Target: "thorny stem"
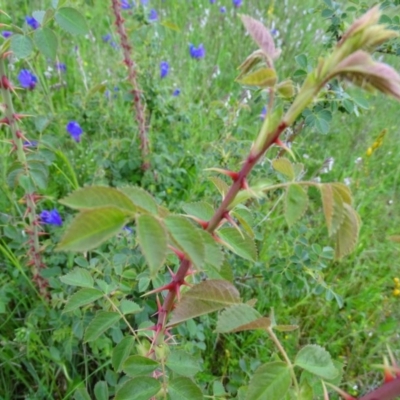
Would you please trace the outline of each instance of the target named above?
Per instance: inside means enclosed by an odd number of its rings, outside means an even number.
[[[128,70],[128,78],[133,88],[132,92],[134,99],[134,105],[136,114],[136,118],[139,128],[140,145],[142,157],[142,169],[146,171],[150,167],[148,158],[149,156],[149,145],[145,118],[144,107],[142,103],[141,94],[137,78],[136,64],[135,63],[131,56],[132,47],[129,43],[124,24],[124,20],[121,14],[120,7],[120,0],[111,0],[113,12],[115,16],[115,23],[120,40],[125,64]]]
[[[225,197],[208,224],[206,230],[211,234],[219,225],[228,211],[229,204],[233,201],[236,196],[244,187],[247,177],[258,161],[264,154],[275,142],[281,133],[286,129],[287,125],[283,122],[281,123],[266,141],[261,149],[255,154],[250,153],[247,158]],[[168,315],[172,311],[176,295],[176,290],[169,290],[167,295],[161,308],[159,311],[155,336],[153,344],[160,344],[161,340],[161,337],[164,333]],[[191,262],[187,258],[183,258],[176,274],[173,278],[171,283],[174,285],[181,285],[183,282],[191,266]]]
[[[26,213],[29,220],[29,228],[27,231],[29,237],[28,244],[29,247],[28,254],[29,259],[28,264],[32,267],[33,273],[33,279],[38,287],[40,292],[43,297],[48,297],[47,287],[48,283],[44,278],[40,276],[40,270],[45,267],[41,257],[39,240],[40,228],[36,211],[36,197],[35,193],[25,190],[25,199],[27,208]],[[12,140],[17,156],[18,161],[21,163],[26,175],[29,175],[29,169],[26,155],[24,150],[23,135],[19,129],[11,94],[11,86],[7,76],[4,55],[0,55],[0,82],[2,82],[0,89],[5,107],[5,113],[12,136]]]
[[[393,400],[397,399],[400,394],[400,377],[389,382],[385,383],[381,386],[367,394],[358,399],[360,400]]]

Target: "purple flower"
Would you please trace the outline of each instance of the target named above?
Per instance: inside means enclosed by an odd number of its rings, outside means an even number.
[[[29,16],[26,16],[25,19],[26,23],[30,26],[31,26],[31,28],[35,30],[36,29],[40,27],[40,23],[33,17]]]
[[[165,78],[168,75],[169,71],[169,63],[166,61],[161,61],[160,66],[160,76],[161,78]]]
[[[24,70],[21,70],[18,76],[18,80],[19,80],[21,86],[26,89],[32,90],[36,87],[37,79],[35,75],[34,75],[28,70],[22,69]]]
[[[56,209],[54,209],[50,211],[45,210],[41,212],[40,217],[42,223],[45,224],[61,226],[63,222],[61,217]]]
[[[151,9],[149,15],[148,19],[150,22],[154,22],[158,20],[158,14],[156,10],[155,9]]]
[[[178,87],[177,89],[174,90],[172,94],[172,95],[176,97],[180,95],[181,91]]]
[[[261,112],[260,117],[263,121],[264,120],[267,114],[267,108],[268,107],[264,106]]]
[[[38,143],[38,141],[31,140],[27,140],[23,142],[23,146],[26,147],[37,147]]]
[[[279,35],[279,31],[275,28],[274,28],[270,30],[270,33],[274,36],[275,36]]]
[[[1,34],[3,37],[4,38],[10,38],[8,37],[12,36],[13,32],[9,31],[2,31]]]
[[[141,4],[145,6],[147,6],[149,2],[149,0],[141,0]]]
[[[221,7],[220,8],[220,12],[222,13],[226,13],[226,8],[227,7],[223,6]]]
[[[238,7],[237,8],[242,6],[242,0],[232,0],[232,3],[234,7]]]
[[[82,135],[83,131],[78,122],[74,121],[70,121],[66,126],[66,129],[67,131],[76,142],[80,142],[80,136]]]
[[[216,0],[210,0],[210,4],[214,4]]]
[[[204,58],[205,54],[205,50],[203,44],[200,44],[197,48],[192,44],[190,44],[189,47],[190,56],[193,58],[198,59]]]
[[[109,42],[111,38],[111,34],[109,33],[107,34],[102,36],[102,40],[107,43],[108,42]]]
[[[120,3],[122,9],[130,9],[134,6],[130,4],[128,0],[121,0]]]
[[[62,72],[66,72],[66,64],[62,63],[55,63],[55,65],[56,69]]]

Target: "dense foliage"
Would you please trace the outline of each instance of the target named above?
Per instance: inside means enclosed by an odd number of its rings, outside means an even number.
[[[186,399],[305,399],[338,398],[332,384],[357,397],[382,384],[382,362],[386,372],[381,399],[390,399],[387,385],[398,385],[399,369],[393,364],[400,356],[398,343],[400,282],[397,261],[399,249],[399,188],[397,103],[384,94],[400,99],[399,56],[399,2],[387,0],[365,15],[370,5],[359,1],[270,2],[248,1],[42,1],[14,1],[1,7],[0,82],[0,160],[0,399],[146,399],[153,398]]]

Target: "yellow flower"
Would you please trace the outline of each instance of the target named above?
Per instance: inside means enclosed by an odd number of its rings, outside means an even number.
[[[393,290],[393,296],[398,297],[400,296],[400,289],[397,288]]]
[[[367,156],[371,156],[373,152],[373,151],[372,147],[369,147],[366,153]]]

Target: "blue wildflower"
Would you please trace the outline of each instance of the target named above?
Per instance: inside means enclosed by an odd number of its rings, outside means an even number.
[[[82,135],[83,131],[78,122],[74,121],[69,121],[66,127],[66,129],[67,131],[76,142],[80,142],[80,136]]]
[[[160,64],[160,76],[161,78],[165,78],[168,75],[169,71],[169,63],[166,61],[161,61]]]
[[[149,15],[148,20],[151,22],[156,22],[158,19],[158,14],[156,10],[155,9],[151,9]]]
[[[62,63],[55,63],[55,65],[56,69],[62,72],[66,72],[66,64]]]
[[[205,50],[203,44],[200,44],[197,48],[192,44],[190,44],[189,47],[189,51],[192,58],[199,59],[204,58],[205,54]]]
[[[145,6],[147,6],[149,2],[149,0],[141,0],[141,4]]]
[[[173,91],[172,95],[176,97],[180,95],[181,91],[179,88],[177,88]]]
[[[232,0],[232,3],[234,7],[238,7],[237,8],[242,6],[242,0]]]
[[[40,24],[34,17],[30,16],[26,16],[25,19],[26,23],[33,29],[35,30],[39,28],[40,26]]]
[[[111,34],[109,33],[107,34],[102,36],[102,40],[107,43],[108,42],[109,42],[111,38]]]
[[[129,234],[132,234],[133,233],[133,229],[132,228],[128,226],[124,226],[123,230]]]
[[[220,12],[222,13],[226,13],[226,8],[227,7],[223,6],[221,7],[220,8]]]
[[[38,141],[31,140],[27,140],[23,142],[23,146],[26,147],[37,147],[38,143]]]
[[[210,4],[214,4],[216,0],[210,0]]]
[[[267,108],[268,107],[264,106],[261,112],[260,117],[263,121],[264,120],[267,114]]]
[[[130,4],[128,0],[121,0],[120,3],[122,9],[130,9],[134,6]]]
[[[275,36],[279,35],[279,32],[276,28],[272,28],[274,29],[270,29],[272,30],[270,31],[273,36]]]
[[[19,80],[21,86],[26,89],[33,90],[37,84],[37,80],[36,76],[32,74],[29,70],[24,69],[22,70],[21,70],[18,76],[18,80]]]
[[[50,211],[45,210],[41,212],[40,217],[42,223],[45,224],[61,226],[63,223],[62,219],[60,215],[56,209],[54,209]]]
[[[8,37],[12,36],[13,32],[9,31],[2,31],[1,34],[3,37],[4,38],[10,38]]]

